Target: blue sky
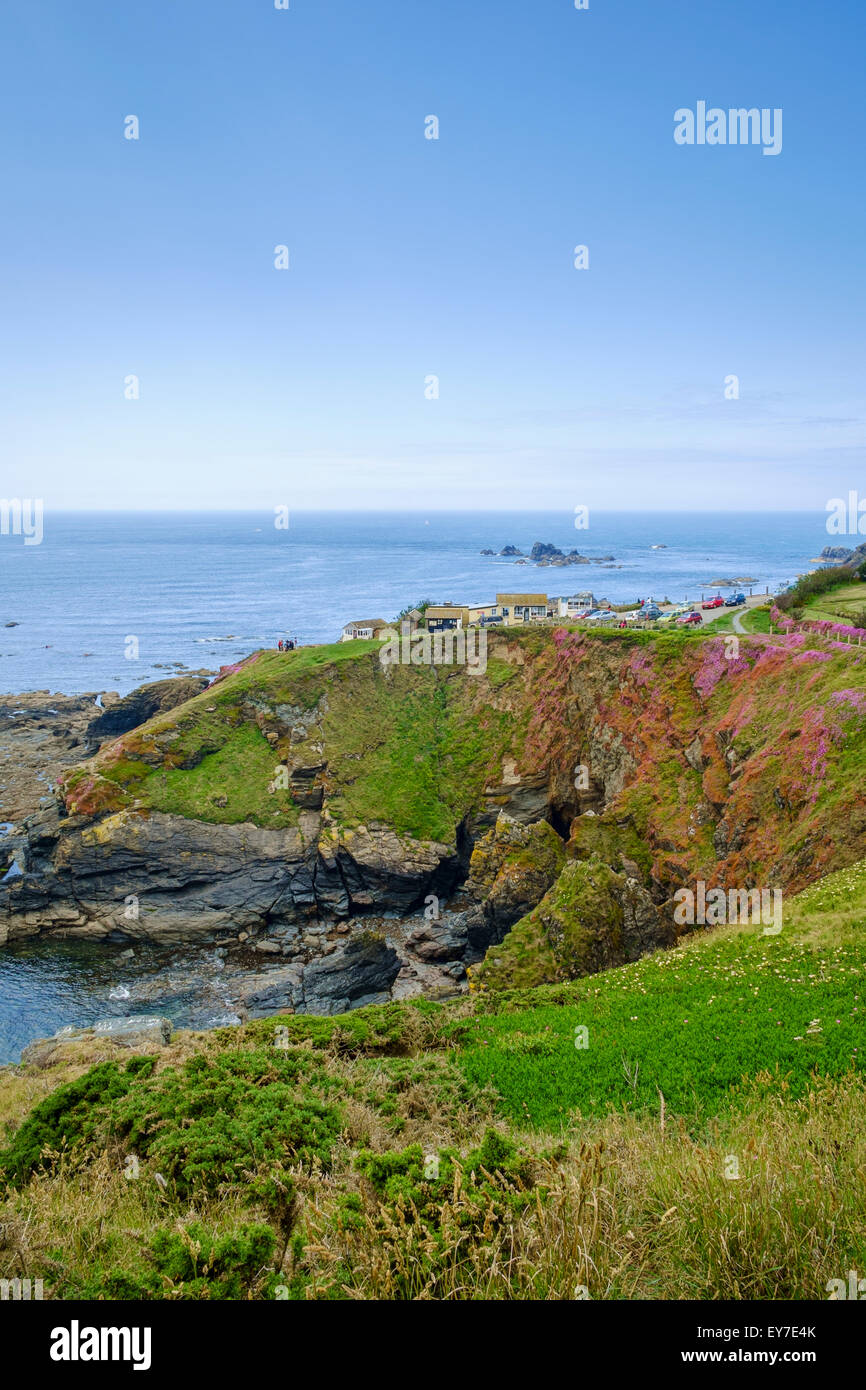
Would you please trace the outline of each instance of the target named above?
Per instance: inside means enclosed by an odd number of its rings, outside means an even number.
[[[588,12],[566,0],[292,0],[289,12],[266,0],[137,0],[115,4],[4,0],[2,16],[0,401],[3,496],[43,496],[46,507],[539,508],[557,507],[818,509],[864,480],[864,117],[862,72],[866,23],[862,2],[591,0]],[[678,147],[673,139],[675,109],[709,105],[783,108],[783,151],[773,159],[754,147]],[[275,245],[289,245],[291,269],[274,270]],[[589,246],[590,269],[573,269],[574,245]],[[140,140],[123,139],[126,115],[139,116]],[[124,378],[139,376],[140,400],[124,400]],[[440,140],[423,138],[427,115],[439,116]],[[727,375],[739,376],[740,399],[723,399]],[[439,376],[439,400],[425,400],[425,377]]]

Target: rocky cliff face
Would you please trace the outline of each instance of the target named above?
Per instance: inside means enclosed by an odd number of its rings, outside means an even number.
[[[318,919],[334,923],[381,913],[406,914],[451,899],[458,910],[443,923],[433,908],[415,932],[415,959],[464,966],[534,910],[572,862],[601,862],[643,895],[628,918],[625,887],[619,897],[629,940],[641,949],[665,940],[666,927],[646,918],[646,902],[663,911],[675,887],[691,881],[793,888],[862,856],[866,814],[860,774],[866,716],[866,669],[855,652],[802,637],[733,639],[625,634],[586,637],[562,630],[490,637],[486,673],[473,676],[461,667],[381,667],[373,644],[256,654],[196,696],[111,739],[59,780],[60,800],[31,819],[21,845],[19,870],[0,887],[0,934],[4,938],[55,931],[114,939],[149,937],[170,941],[274,935]],[[361,969],[357,995],[334,993],[335,1000],[367,997]]]

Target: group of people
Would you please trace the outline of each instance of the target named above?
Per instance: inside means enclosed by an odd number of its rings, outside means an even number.
[[[278,650],[282,652],[285,651],[290,651],[295,649],[295,642],[291,639],[278,639]]]

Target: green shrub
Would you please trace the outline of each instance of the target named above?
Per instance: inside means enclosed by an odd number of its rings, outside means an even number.
[[[123,1067],[114,1062],[101,1063],[74,1081],[62,1086],[37,1105],[15,1134],[11,1144],[0,1156],[0,1173],[12,1186],[21,1187],[40,1166],[54,1167],[54,1156],[91,1141],[101,1123],[107,1109],[117,1100],[126,1095],[134,1084],[149,1077],[155,1064],[152,1057],[133,1057]]]
[[[235,1233],[218,1238],[198,1222],[179,1229],[162,1228],[154,1234],[141,1262],[132,1269],[99,1270],[74,1291],[77,1297],[92,1300],[132,1301],[172,1298],[206,1300],[234,1300],[272,1296],[279,1279],[272,1267],[276,1240],[274,1230],[263,1224],[244,1225]]]
[[[145,1084],[129,1092],[118,1104],[114,1116],[117,1130],[138,1155],[152,1160],[183,1196],[240,1184],[272,1209],[285,1209],[291,1202],[295,1188],[284,1169],[294,1164],[327,1166],[340,1131],[340,1114],[303,1085],[310,1073],[318,1073],[322,1064],[304,1049],[266,1052],[227,1051],[211,1059],[199,1056],[189,1059],[180,1069],[168,1068]]]

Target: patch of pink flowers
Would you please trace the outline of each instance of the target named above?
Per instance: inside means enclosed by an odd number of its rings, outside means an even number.
[[[728,648],[724,639],[718,638],[704,644],[701,663],[694,678],[694,685],[702,699],[706,699],[716,687],[725,674],[733,675],[741,671],[749,670],[749,663],[745,656],[731,657],[726,656]]]
[[[866,690],[850,688],[834,692],[830,695],[828,703],[833,706],[847,705],[860,715],[866,715]]]

